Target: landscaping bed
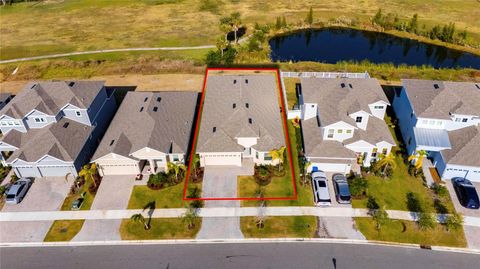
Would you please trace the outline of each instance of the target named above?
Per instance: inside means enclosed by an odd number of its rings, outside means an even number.
[[[310,216],[291,216],[287,217],[266,217],[263,222],[263,228],[258,227],[258,217],[241,217],[240,220],[242,233],[244,234],[245,238],[310,238],[315,237],[315,234],[317,226],[317,222],[316,217]]]
[[[143,225],[136,223],[130,219],[123,219],[120,228],[120,233],[122,240],[142,240],[165,239],[194,239],[196,235],[201,227],[201,218],[196,219],[194,227],[192,229],[188,229],[186,225],[181,218],[153,218],[150,223],[150,229],[146,230]]]

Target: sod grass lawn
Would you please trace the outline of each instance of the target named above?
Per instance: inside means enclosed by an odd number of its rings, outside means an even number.
[[[49,230],[45,237],[44,241],[47,242],[70,241],[81,229],[85,220],[56,220],[52,225]]]
[[[95,194],[91,194],[88,190],[88,186],[93,182],[89,179],[87,179],[85,183],[81,188],[76,194],[73,194],[69,193],[65,199],[61,207],[62,212],[63,211],[70,211],[73,202],[81,197],[82,194],[84,194],[84,200],[81,206],[80,210],[90,210],[91,207],[93,203],[95,196]]]
[[[184,180],[178,184],[158,190],[153,190],[146,186],[134,186],[128,205],[128,209],[137,209],[144,208],[148,204],[155,201],[155,208],[182,208],[188,205],[187,203],[182,200],[183,196],[184,186]],[[201,184],[196,184],[197,186],[201,188]]]
[[[421,230],[415,222],[399,220],[389,220],[386,224],[381,227],[380,231],[376,230],[375,222],[370,218],[355,218],[357,228],[360,230],[367,240],[373,240],[394,242],[419,244],[423,245],[436,246],[465,247],[467,246],[464,234],[463,229],[456,231],[447,231],[443,225],[437,224],[435,228],[430,230]]]
[[[246,238],[310,238],[315,237],[315,234],[317,226],[317,222],[316,217],[310,216],[291,216],[287,217],[266,217],[264,221],[264,228],[257,228],[257,217],[240,217],[241,230],[245,237]]]
[[[182,220],[181,218],[153,218],[150,224],[151,228],[149,230],[145,230],[143,224],[127,219],[122,220],[120,228],[120,233],[122,240],[142,240],[165,239],[194,239],[201,226],[201,220],[199,217],[195,222],[195,227],[192,229],[188,229],[186,224]]]

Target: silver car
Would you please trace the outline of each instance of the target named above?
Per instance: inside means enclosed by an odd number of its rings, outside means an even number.
[[[19,178],[15,183],[11,185],[7,193],[6,194],[6,203],[11,204],[17,204],[21,202],[25,196],[30,187],[32,183],[31,179],[25,178]]]
[[[314,202],[316,206],[330,206],[331,204],[331,200],[328,187],[328,181],[326,177],[326,174],[322,171],[316,171],[312,173],[312,182],[314,198]]]

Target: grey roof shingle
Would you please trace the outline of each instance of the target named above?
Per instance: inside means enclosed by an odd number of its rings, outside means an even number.
[[[260,151],[268,151],[286,145],[282,125],[277,84],[275,75],[220,75],[208,75],[197,147],[197,152],[236,152],[243,151],[243,147],[238,144],[236,138],[241,137],[258,137],[257,144],[252,147]]]
[[[198,96],[197,92],[185,92],[176,91],[172,92],[129,92],[125,97],[92,159],[95,160],[104,156],[110,153],[115,153],[127,157],[134,152],[147,147],[165,153],[186,153],[188,149],[195,113]]]
[[[6,134],[2,140],[9,144],[18,148],[18,150],[14,151],[7,161],[10,162],[18,158],[28,162],[35,162],[47,154],[64,161],[69,162],[75,161],[90,135],[93,127],[89,126],[64,118],[46,127],[38,129],[30,129],[27,133],[23,133],[16,130],[13,130]]]
[[[462,165],[469,166],[480,166],[480,160],[479,156],[480,148],[480,126],[471,126],[453,131],[449,131],[449,136],[452,147],[453,148],[441,151],[443,157],[446,163]]]
[[[317,103],[320,115],[321,125],[324,126],[335,123],[339,121],[343,121],[350,124],[355,125],[354,120],[348,115],[361,110],[370,113],[369,105],[378,101],[383,101],[390,104],[380,85],[376,79],[370,78],[302,78],[301,80],[302,94],[304,103]]]
[[[417,116],[421,117],[443,119],[451,119],[449,114],[476,115],[480,115],[480,83],[466,82],[458,82],[411,79],[404,79],[402,82],[414,111]],[[436,90],[435,83],[438,87]]]
[[[384,120],[371,116],[368,120],[367,129],[365,130],[359,128],[354,130],[354,134],[352,138],[345,140],[344,143],[346,145],[357,141],[362,140],[374,145],[379,142],[384,141],[389,143],[395,146],[395,142],[390,131]]]
[[[0,111],[0,115],[7,115],[13,118],[19,119],[23,118],[26,114],[35,109],[50,115],[56,115],[62,107],[69,103],[80,108],[88,108],[104,86],[104,81],[43,81],[41,82],[32,82],[27,84],[25,88]]]

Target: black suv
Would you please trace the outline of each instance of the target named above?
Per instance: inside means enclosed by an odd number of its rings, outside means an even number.
[[[480,203],[478,195],[476,190],[473,184],[468,180],[463,178],[458,178],[458,177],[452,179],[453,186],[460,203],[463,206],[470,209],[479,209],[480,205]]]

